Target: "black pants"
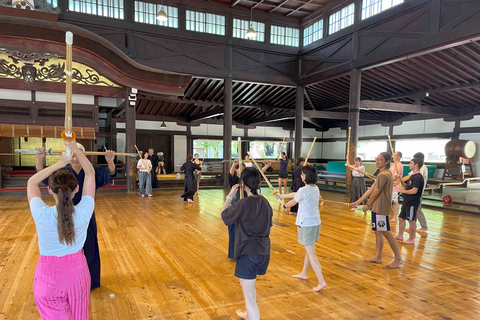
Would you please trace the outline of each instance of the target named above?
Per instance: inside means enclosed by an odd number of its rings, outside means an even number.
[[[95,289],[100,287],[100,267],[101,269],[99,250],[97,235],[97,228],[95,214],[93,211],[93,213],[88,226],[86,240],[83,248],[90,274],[91,280],[91,290]]]

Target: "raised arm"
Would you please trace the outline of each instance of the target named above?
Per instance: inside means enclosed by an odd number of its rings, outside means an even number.
[[[62,168],[68,164],[70,160],[65,153],[62,153],[61,160],[53,165],[48,167],[44,169],[42,168],[28,180],[27,187],[27,197],[29,202],[36,197],[41,197],[41,193],[40,190],[39,185],[44,180],[48,178],[56,171]],[[42,166],[43,168],[43,161]],[[38,163],[38,157],[37,160]]]
[[[235,165],[239,162],[235,161],[233,162],[232,163],[230,170],[230,175],[233,176],[234,176],[235,172]]]
[[[75,154],[84,171],[85,175],[84,183],[83,187],[82,196],[89,196],[95,199],[95,192],[96,188],[95,179],[95,171],[92,164],[81,150],[79,149],[75,140],[71,141],[64,141],[65,145],[71,149]]]
[[[270,159],[265,166],[263,166],[261,170],[265,173],[267,169],[271,166],[272,161]]]
[[[107,150],[105,153],[105,158],[109,169],[110,175],[114,175],[116,171],[115,168],[114,160],[115,156],[115,151]]]
[[[36,154],[36,171],[39,172],[44,169],[44,162],[46,155],[44,146],[40,148],[36,148],[37,153]]]

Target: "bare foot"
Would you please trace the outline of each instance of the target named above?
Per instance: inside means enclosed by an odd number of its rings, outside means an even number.
[[[397,222],[399,220],[395,219],[390,219],[390,222]]]
[[[291,215],[295,215],[297,213],[293,212],[289,212],[288,214]]]
[[[365,259],[366,262],[369,262],[381,264],[382,262],[382,260],[378,258],[374,257],[375,258]]]
[[[355,208],[351,208],[350,211],[355,211],[357,209]]]
[[[385,266],[385,268],[390,269],[394,269],[398,268],[403,264],[403,260],[401,259],[399,260],[395,260],[391,263],[389,265]]]
[[[327,286],[326,282],[323,282],[323,284],[319,284],[319,285],[313,288],[313,291],[318,292],[325,288],[326,286],[327,288]]]
[[[244,319],[248,319],[248,316],[246,311],[241,309],[237,309],[236,312],[238,316]]]
[[[324,201],[323,200],[320,202],[320,206],[324,205]]]
[[[153,195],[148,195],[148,197],[153,197]]]
[[[194,203],[194,201],[190,199],[187,199],[187,203],[189,204]]]
[[[141,195],[142,198],[146,197],[144,196],[146,195]]]
[[[410,239],[400,242],[403,244],[407,244],[407,245],[411,244],[415,244],[415,240],[411,240]]]
[[[196,192],[195,195],[198,195],[200,193]]]
[[[427,229],[426,229],[420,228],[422,229],[417,229],[416,232],[421,233],[425,233],[429,230]]]
[[[307,280],[307,276],[303,276],[302,274],[297,274],[299,275],[293,275],[292,277],[294,278],[303,280]]]
[[[403,241],[403,237],[398,235],[397,234],[394,238],[398,240]]]

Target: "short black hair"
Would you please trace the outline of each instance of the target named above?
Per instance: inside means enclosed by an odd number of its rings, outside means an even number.
[[[355,160],[359,160],[357,161],[362,162],[361,158],[360,157],[356,157]]]
[[[305,179],[305,183],[308,184],[316,184],[317,180],[318,180],[318,176],[316,168],[312,165],[305,165],[307,166],[303,166],[302,171],[306,176]]]
[[[248,167],[243,170],[242,171],[241,176],[241,180],[244,184],[250,188],[252,194],[257,195],[258,195],[257,190],[259,189],[260,179],[260,175],[257,169],[252,167]]]
[[[398,151],[396,151],[396,152],[401,159],[403,155],[402,156],[402,152]]]
[[[418,158],[424,160],[425,158],[424,154],[422,152],[418,152],[414,154],[413,157],[414,158]]]
[[[419,158],[414,158],[411,160],[416,166],[417,164],[419,169],[423,166],[424,162],[423,159]]]

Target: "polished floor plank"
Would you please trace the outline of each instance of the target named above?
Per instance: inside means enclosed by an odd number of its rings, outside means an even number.
[[[398,244],[405,263],[401,269],[389,270],[378,264],[365,263],[364,259],[375,255],[375,236],[371,229],[370,214],[365,215],[361,210],[351,211],[345,206],[328,203],[320,207],[322,220],[320,241],[315,245],[328,287],[318,294],[311,290],[317,283],[314,275],[310,269],[308,280],[297,280],[290,276],[301,271],[305,251],[297,241],[295,218],[282,210],[267,188],[262,191],[272,205],[274,225],[271,232],[272,250],[270,265],[266,275],[258,278],[257,285],[258,304],[263,319],[381,319],[385,318],[408,319],[474,319],[480,317],[480,272],[479,253],[480,243],[479,216],[424,208],[429,225],[429,234],[417,235],[415,246]],[[97,195],[96,214],[102,263],[102,287],[91,293],[90,319],[212,319],[219,320],[238,319],[234,310],[244,307],[243,295],[237,279],[233,276],[235,263],[226,258],[227,244],[227,228],[220,219],[220,210],[226,193],[222,189],[201,190],[193,205],[186,205],[180,197],[181,190],[155,191],[153,198],[140,198],[137,193],[102,193]],[[24,196],[0,196],[0,319],[40,319],[33,298],[33,277],[38,256],[38,247],[35,227]],[[346,201],[345,194],[321,192],[327,200]],[[386,241],[382,265],[388,264],[394,257]],[[392,231],[399,227],[392,223]]]

